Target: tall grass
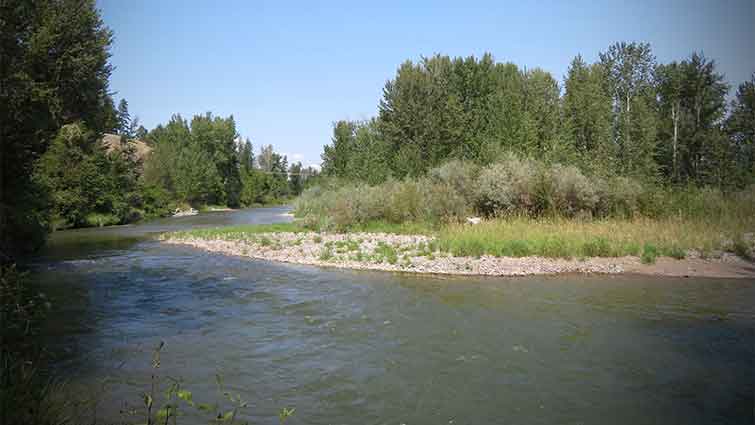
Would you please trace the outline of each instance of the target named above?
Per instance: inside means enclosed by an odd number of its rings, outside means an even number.
[[[754,228],[753,216],[742,216],[722,220],[717,219],[667,218],[655,219],[651,218],[578,220],[563,218],[543,218],[513,217],[487,221],[475,226],[453,224],[446,226],[439,232],[438,241],[440,249],[458,256],[477,256],[484,255],[521,257],[534,255],[548,257],[613,257],[630,255],[637,256],[642,255],[648,245],[652,245],[659,255],[682,258],[691,249],[705,254],[717,251],[734,251],[736,247],[734,243],[740,235]]]

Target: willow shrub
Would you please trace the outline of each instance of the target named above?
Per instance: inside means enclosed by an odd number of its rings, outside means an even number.
[[[324,186],[307,189],[295,202],[295,211],[307,226],[320,229],[341,230],[364,227],[373,221],[392,224],[421,223],[437,224],[458,222],[471,215],[481,215],[489,217],[561,217],[582,219],[597,218],[694,218],[712,223],[736,221],[749,224],[755,212],[755,186],[739,192],[726,194],[717,189],[688,187],[678,188],[665,188],[622,177],[603,178],[585,175],[577,167],[545,164],[534,160],[509,155],[500,161],[481,168],[468,162],[452,161],[429,171],[425,177],[401,180],[389,180],[377,186],[341,181],[325,182]]]

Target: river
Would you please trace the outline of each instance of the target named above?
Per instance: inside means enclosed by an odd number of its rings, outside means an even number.
[[[214,376],[221,375],[227,389],[249,403],[242,418],[257,424],[276,424],[281,408],[296,408],[287,424],[678,424],[752,423],[755,383],[755,282],[748,280],[653,278],[645,276],[596,276],[576,275],[506,278],[445,277],[328,269],[274,263],[210,254],[186,247],[163,245],[150,237],[156,232],[204,226],[285,221],[285,207],[202,214],[197,216],[160,220],[140,225],[58,232],[33,265],[35,278],[54,301],[50,322],[43,332],[56,356],[56,367],[78,393],[99,396],[99,421],[121,420],[124,400],[135,406],[151,380],[151,350],[164,340],[159,375],[180,378],[197,402],[219,400]],[[191,415],[179,419],[179,423],[207,423]]]

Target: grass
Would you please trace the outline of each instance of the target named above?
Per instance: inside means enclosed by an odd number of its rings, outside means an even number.
[[[723,218],[655,218],[583,220],[560,218],[545,218],[511,217],[484,221],[479,225],[449,224],[439,227],[424,223],[392,224],[378,221],[355,227],[351,231],[378,233],[419,234],[435,236],[435,241],[417,246],[418,255],[432,257],[439,251],[458,256],[478,257],[484,255],[515,257],[538,256],[553,258],[573,258],[639,256],[645,261],[651,263],[660,255],[683,260],[689,250],[695,250],[705,257],[716,251],[729,251],[748,259],[750,247],[741,235],[755,230],[755,218],[747,216],[730,216]],[[242,240],[257,240],[256,233],[297,232],[311,231],[297,222],[266,225],[251,225],[198,229],[173,233],[171,237],[181,238],[190,237],[209,239]],[[375,260],[396,264],[399,254],[394,247],[382,244],[374,251]],[[345,254],[358,250],[360,241],[348,239],[327,246],[331,256],[335,253]],[[312,238],[315,243],[322,243],[323,239],[319,234]],[[260,243],[267,246],[271,243],[263,239]]]
[[[385,261],[391,264],[396,264],[398,261],[398,253],[396,249],[392,246],[380,241],[374,251],[375,258],[381,261]]]
[[[186,238],[217,239],[234,240],[246,239],[256,234],[286,232],[299,233],[309,231],[296,223],[278,223],[274,224],[254,225],[244,225],[195,229],[169,233],[170,237],[181,239]]]
[[[736,253],[746,252],[747,246],[741,240],[741,235],[755,227],[752,217],[726,221],[681,219],[613,219],[586,221],[552,218],[535,219],[518,217],[486,221],[476,226],[460,225],[448,225],[438,233],[438,244],[441,251],[449,252],[456,256],[476,256],[485,255],[518,257],[527,256],[541,256],[554,258],[640,256],[651,263],[658,256],[667,256],[681,259],[685,257],[687,249],[705,252],[727,249],[724,242],[728,239],[736,241],[733,247]]]
[[[415,222],[393,223],[380,220],[375,221],[371,221],[367,223],[350,226],[348,232],[384,233],[393,234],[415,235],[418,234],[430,234],[435,232],[438,230],[438,226],[430,223],[420,222]]]

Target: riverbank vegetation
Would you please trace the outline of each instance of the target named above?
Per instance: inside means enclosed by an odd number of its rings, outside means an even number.
[[[615,43],[599,54],[599,61],[589,65],[579,55],[572,62],[562,84],[548,72],[538,68],[522,70],[516,64],[495,62],[492,56],[455,58],[439,55],[401,64],[395,77],[386,83],[377,118],[366,121],[334,123],[332,142],[323,149],[323,172],[330,180],[304,192],[294,205],[297,214],[308,227],[340,231],[391,226],[434,228],[445,242],[440,245],[456,253],[507,255],[638,255],[645,251],[678,257],[684,252],[734,251],[748,257],[752,251],[752,233],[755,229],[755,118],[755,79],[740,84],[730,104],[726,99],[729,88],[713,61],[696,52],[682,61],[658,64],[648,43]],[[462,226],[468,216],[480,216],[489,219],[481,226]]]
[[[195,116],[190,124],[177,115],[167,124],[149,131],[129,114],[125,98],[116,105],[108,82],[113,69],[109,61],[113,34],[103,22],[94,0],[0,1],[0,217],[0,411],[1,424],[46,424],[97,423],[96,410],[94,419],[79,420],[71,416],[71,404],[78,396],[58,385],[48,363],[55,354],[47,351],[36,334],[50,303],[13,263],[43,245],[50,229],[119,224],[172,213],[176,207],[214,203],[235,207],[282,201],[298,194],[315,171],[296,164],[289,165],[285,157],[274,152],[271,146],[264,147],[255,161],[250,141],[242,142],[232,117],[220,118],[208,114]],[[123,422],[176,423],[175,417],[160,414],[175,411],[175,403],[182,393],[173,393],[169,400],[148,391],[138,417],[125,418]],[[207,412],[211,419],[221,418],[225,423],[233,423],[237,406]]]
[[[230,207],[250,206],[284,201],[300,193],[307,179],[316,175],[316,170],[290,163],[270,146],[262,146],[256,159],[249,139],[242,140],[232,117],[217,117],[209,113],[194,116],[189,121],[177,115],[149,132],[129,110],[128,102],[122,98],[117,105],[109,88],[109,79],[113,69],[109,61],[113,34],[103,23],[93,1],[41,1],[37,2],[12,2],[2,4],[3,64],[0,84],[2,88],[0,145],[0,251],[7,255],[19,255],[39,248],[50,229],[130,223],[144,218],[169,215],[178,209],[198,208],[205,204],[220,204]]]

